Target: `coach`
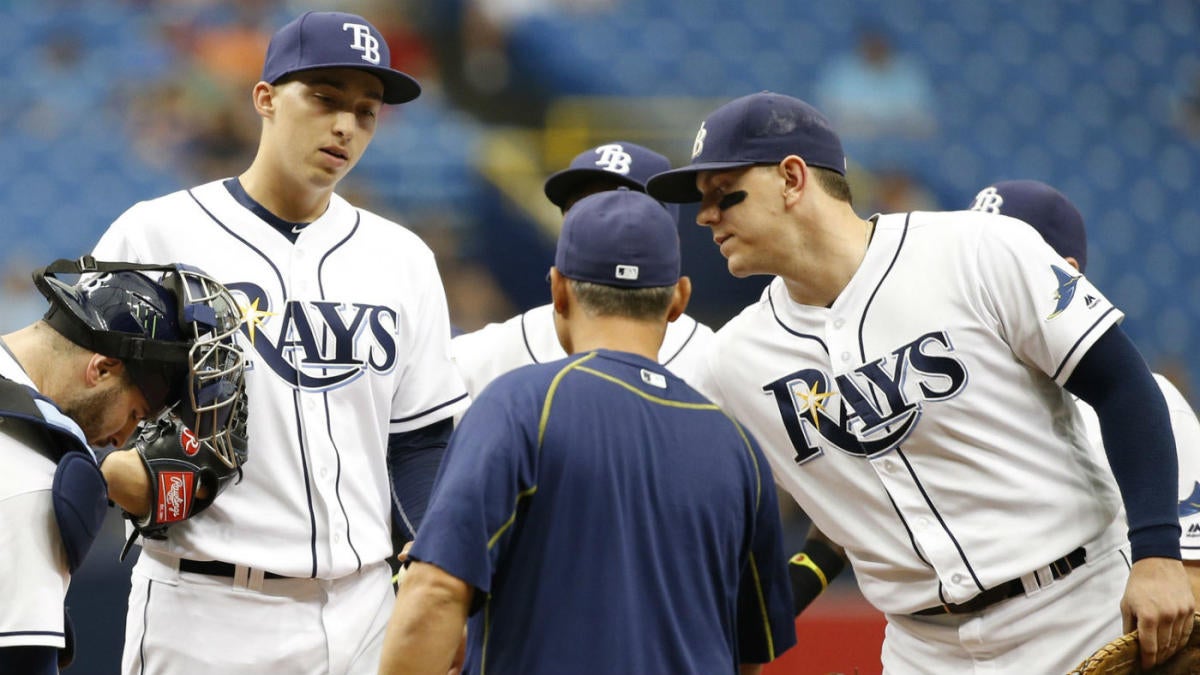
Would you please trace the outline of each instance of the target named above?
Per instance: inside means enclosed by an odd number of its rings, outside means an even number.
[[[463,673],[523,673],[654,674],[753,672],[796,642],[772,475],[758,447],[738,424],[655,360],[668,322],[684,311],[691,289],[680,281],[679,239],[674,221],[660,204],[644,194],[623,189],[585,197],[566,214],[550,279],[557,332],[570,358],[521,368],[499,377],[479,395],[452,438],[411,556],[415,561],[401,585],[385,641],[382,673],[446,673],[461,642],[464,623],[471,616]]]

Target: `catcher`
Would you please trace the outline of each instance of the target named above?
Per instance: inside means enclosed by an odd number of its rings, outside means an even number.
[[[80,566],[101,526],[108,504],[116,502],[144,536],[161,536],[166,528],[203,510],[240,472],[246,456],[243,354],[233,340],[241,315],[228,290],[198,270],[180,265],[141,265],[99,262],[87,257],[75,262],[60,260],[34,273],[35,284],[51,303],[43,319],[0,338],[0,454],[5,470],[0,473],[0,597],[7,598],[0,616],[0,673],[54,674],[73,659],[73,635],[63,604],[71,575]],[[73,285],[58,279],[57,274],[85,274]],[[147,421],[132,448],[123,450],[143,420]]]

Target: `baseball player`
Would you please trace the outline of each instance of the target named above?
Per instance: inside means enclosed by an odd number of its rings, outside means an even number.
[[[679,282],[680,254],[676,222],[658,202],[639,192],[619,188],[582,198],[566,215],[550,275],[556,327],[569,358],[520,368],[501,376],[471,405],[450,443],[423,528],[411,551],[413,562],[400,586],[380,672],[440,675],[449,668],[471,615],[463,672],[628,674],[633,673],[717,673],[752,672],[795,643],[777,503],[766,460],[742,427],[656,361],[668,321],[683,311],[691,291]],[[453,537],[424,536],[444,530],[458,533]]]
[[[476,331],[455,336],[452,340],[453,357],[473,398],[497,376],[520,366],[558,360],[566,356],[555,333],[553,305],[547,304],[529,310],[504,322],[490,324]],[[546,197],[566,214],[575,202],[591,194],[623,187],[643,193],[645,181],[651,176],[671,168],[668,158],[639,145],[623,141],[612,141],[586,150],[576,156],[567,168],[549,176],[543,185]],[[686,381],[695,368],[696,361],[713,334],[712,329],[686,314],[682,314],[670,323],[658,355],[659,361]],[[678,216],[678,205],[666,205],[673,218]],[[690,287],[690,280],[684,276],[680,281]]]
[[[663,201],[700,202],[697,223],[710,229],[732,275],[775,274],[760,299],[719,330],[696,384],[748,427],[763,444],[778,479],[825,535],[844,548],[864,594],[889,620],[881,658],[886,672],[1066,672],[1098,645],[1122,633],[1122,619],[1140,629],[1143,660],[1153,664],[1176,650],[1190,631],[1193,602],[1179,557],[1177,503],[1158,486],[1175,480],[1176,462],[1166,406],[1140,354],[1117,325],[1122,315],[1087,279],[1070,271],[1034,231],[990,214],[973,212],[885,214],[862,220],[853,211],[840,140],[819,111],[793,97],[766,92],[735,99],[711,113],[699,128],[690,165],[651,178],[647,192]],[[1105,491],[1070,394],[1095,407],[1121,495]],[[1128,516],[1133,570],[1122,553],[1121,496]]]
[[[74,636],[63,606],[70,578],[85,558],[103,522],[109,498],[140,518],[158,506],[156,460],[137,449],[123,450],[141,419],[152,419],[168,408],[180,413],[190,382],[206,406],[186,406],[193,426],[202,407],[223,408],[234,401],[205,396],[228,383],[231,397],[240,393],[241,361],[231,338],[240,316],[227,293],[200,273],[172,266],[157,270],[168,273],[156,281],[130,265],[88,262],[86,267],[104,274],[72,285],[58,280],[57,273],[84,271],[61,261],[35,273],[36,284],[52,304],[44,319],[0,338],[0,452],[5,468],[0,474],[1,593],[5,599],[0,616],[0,672],[42,675],[69,665],[74,655]],[[187,483],[172,492],[182,500],[200,499]],[[211,366],[224,363],[228,355],[233,357],[231,368],[210,380]],[[202,298],[187,293],[198,284],[217,291]],[[188,482],[196,477],[177,466],[171,476]],[[215,442],[225,429],[210,428],[205,442]]]
[[[1013,180],[998,182],[981,190],[970,205],[971,210],[1007,215],[1030,224],[1066,262],[1081,273],[1085,273],[1087,261],[1087,238],[1083,218],[1074,204],[1052,186],[1034,180]],[[1184,565],[1190,577],[1194,597],[1200,602],[1200,421],[1179,390],[1162,375],[1155,373],[1154,377],[1168,406],[1178,457],[1179,472],[1178,491],[1178,511],[1181,528],[1180,550]],[[1079,407],[1089,437],[1095,448],[1103,451],[1101,431],[1096,414],[1090,407],[1083,405]]]
[[[393,598],[389,565],[393,505],[409,536],[416,530],[456,413],[469,401],[449,354],[449,322],[445,297],[431,250],[408,229],[350,204],[333,191],[370,144],[382,106],[410,101],[421,92],[416,80],[390,67],[389,48],[377,29],[361,16],[337,12],[308,12],[282,27],[272,36],[252,101],[263,123],[257,155],[245,173],[134,205],[106,230],[95,249],[99,254],[145,260],[179,259],[205,267],[240,299],[246,319],[241,336],[248,358],[251,451],[259,465],[207,512],[171,530],[164,540],[148,540],[133,571],[123,663],[124,673],[375,673]]]

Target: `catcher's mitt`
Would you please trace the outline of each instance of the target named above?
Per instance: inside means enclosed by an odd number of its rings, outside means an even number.
[[[1135,674],[1156,675],[1200,675],[1200,614],[1195,614],[1192,634],[1187,643],[1167,661],[1154,667],[1148,671],[1141,668],[1137,631],[1126,634],[1103,646],[1067,675],[1131,675]]]
[[[234,451],[231,457],[217,451],[206,441],[201,439],[174,415],[168,414],[144,425],[135,441],[135,447],[150,477],[151,487],[151,508],[146,516],[140,518],[127,514],[135,530],[129,544],[139,535],[153,539],[162,539],[170,526],[198,514],[212,504],[215,499],[236,478],[240,481],[242,473],[241,465],[247,460],[246,441],[243,427],[232,434]]]

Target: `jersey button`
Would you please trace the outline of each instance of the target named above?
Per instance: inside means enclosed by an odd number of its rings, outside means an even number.
[[[964,581],[964,576],[961,574],[952,574],[951,581],[955,584],[962,584]]]
[[[833,326],[835,329],[839,329],[843,327],[845,323],[844,319],[837,319],[833,322]]]
[[[847,352],[842,352],[841,357],[843,361],[849,361],[851,357],[851,353],[847,351]]]

